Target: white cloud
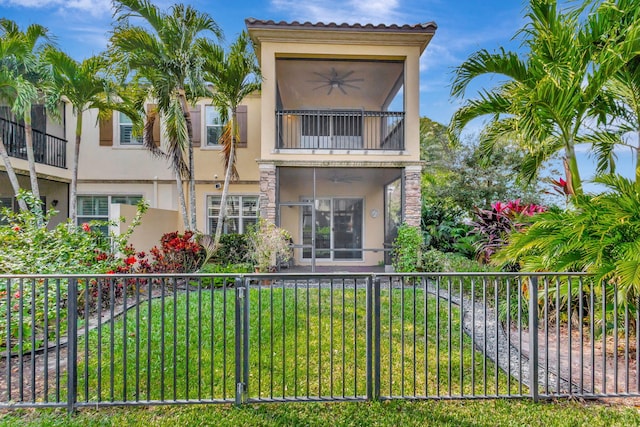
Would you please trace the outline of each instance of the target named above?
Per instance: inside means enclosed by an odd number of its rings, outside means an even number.
[[[95,17],[107,15],[111,15],[111,0],[0,0],[0,5],[5,5],[14,7],[29,8],[55,9],[59,13],[65,14],[69,12],[83,12]]]
[[[366,24],[367,23],[378,24],[382,23],[389,24],[402,21],[403,15],[400,11],[400,0],[372,0],[364,2],[360,0],[350,0],[346,1],[334,0],[310,0],[302,2],[295,0],[272,0],[272,5],[278,10],[287,12],[291,18],[296,20],[327,23],[332,22],[341,23],[345,22]]]

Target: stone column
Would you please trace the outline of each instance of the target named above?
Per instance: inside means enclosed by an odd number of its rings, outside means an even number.
[[[275,223],[276,219],[276,166],[269,164],[259,164],[260,178],[260,196],[259,201],[260,217],[265,219],[271,223]]]
[[[421,166],[406,166],[404,172],[404,209],[403,216],[405,224],[412,226],[421,226]]]

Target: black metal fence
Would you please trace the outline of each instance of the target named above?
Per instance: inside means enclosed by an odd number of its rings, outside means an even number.
[[[621,294],[614,284],[595,283],[592,277],[578,274],[428,273],[420,274],[338,274],[188,275],[0,276],[0,407],[66,407],[71,411],[84,406],[267,402],[280,401],[524,397],[535,399],[566,396],[593,397],[640,396],[638,306],[615,297]]]
[[[32,130],[32,136],[35,162],[61,168],[66,168],[66,140],[36,130]],[[27,159],[25,131],[25,126],[1,117],[0,118],[0,134],[6,149],[9,156],[23,159]]]

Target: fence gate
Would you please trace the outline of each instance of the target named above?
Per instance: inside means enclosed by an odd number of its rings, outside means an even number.
[[[300,401],[327,400],[364,400],[372,397],[372,332],[372,279],[370,275],[326,277],[290,276],[276,280],[255,278],[246,279],[241,294],[243,332],[236,337],[242,337],[242,374],[238,373],[239,385],[244,392],[238,402]]]

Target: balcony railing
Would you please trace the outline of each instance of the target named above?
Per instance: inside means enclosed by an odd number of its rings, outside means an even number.
[[[66,140],[35,130],[32,131],[35,162],[61,168],[66,168]],[[3,142],[9,156],[22,159],[27,159],[27,155],[25,135],[25,126],[4,118],[0,118],[0,130]]]
[[[357,110],[278,110],[276,114],[276,149],[332,150],[404,150],[404,112],[371,111]]]

